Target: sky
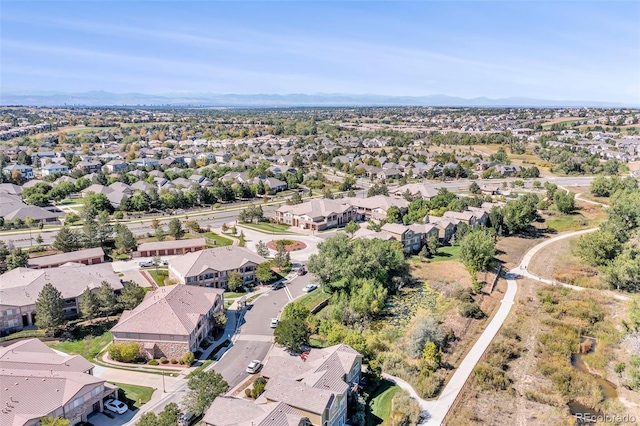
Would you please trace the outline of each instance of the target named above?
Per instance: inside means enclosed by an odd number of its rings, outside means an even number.
[[[493,98],[524,97],[553,100],[578,100],[640,104],[640,1],[454,1],[257,1],[46,1],[2,0],[0,15],[0,90],[7,92],[35,93],[43,91],[78,92],[101,90],[112,92],[157,94],[180,93],[255,94],[327,93],[420,96],[442,94],[466,98],[485,97]]]

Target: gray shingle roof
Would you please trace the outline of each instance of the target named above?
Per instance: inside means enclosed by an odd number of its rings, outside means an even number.
[[[218,271],[225,271],[237,269],[249,262],[259,264],[267,261],[263,258],[247,248],[235,246],[227,246],[218,248],[210,249],[189,253],[169,261],[169,267],[184,277],[198,275],[203,272],[210,269]]]

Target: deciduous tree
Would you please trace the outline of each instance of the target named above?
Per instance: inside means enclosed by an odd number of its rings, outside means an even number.
[[[208,371],[200,370],[196,370],[191,376],[187,384],[188,388],[183,400],[183,404],[186,410],[196,415],[202,414],[211,404],[218,395],[228,392],[228,385],[221,375],[212,370]]]

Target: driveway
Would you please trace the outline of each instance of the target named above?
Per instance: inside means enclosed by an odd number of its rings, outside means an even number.
[[[117,426],[122,425],[130,421],[138,411],[137,408],[135,411],[129,410],[123,414],[114,414],[113,420],[103,413],[96,412],[88,416],[88,421],[95,426]]]

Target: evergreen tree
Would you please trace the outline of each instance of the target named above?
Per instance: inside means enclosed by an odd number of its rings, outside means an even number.
[[[116,311],[117,307],[117,299],[114,293],[112,288],[108,282],[103,281],[98,289],[97,298],[99,305],[99,311],[102,316],[108,316],[112,314]]]
[[[98,225],[94,217],[89,215],[86,215],[83,226],[82,245],[88,248],[95,247],[99,244],[98,237]]]
[[[96,295],[88,287],[83,293],[81,297],[80,304],[80,309],[81,317],[87,320],[91,320],[99,316],[100,312],[100,307],[99,302]]]
[[[79,236],[77,232],[71,229],[65,224],[58,232],[52,247],[63,252],[71,252],[80,249],[80,240]]]
[[[128,228],[125,225],[119,224],[116,227],[116,232],[115,247],[119,250],[124,252],[128,252],[136,248],[137,244],[136,239]]]
[[[141,287],[135,282],[130,282],[124,286],[118,299],[118,304],[122,309],[129,310],[134,309],[144,298],[145,294],[145,290]]]
[[[106,243],[112,236],[115,228],[111,225],[110,220],[109,213],[106,211],[101,211],[97,217],[97,239],[101,247],[104,247]]]
[[[60,325],[64,322],[65,315],[64,308],[64,301],[61,294],[51,283],[46,283],[38,295],[36,303],[36,327],[43,329],[47,329],[54,328]]]
[[[175,238],[177,240],[181,239],[184,236],[185,232],[182,226],[182,225],[181,221],[177,218],[173,218],[169,223],[168,228],[168,234]]]

